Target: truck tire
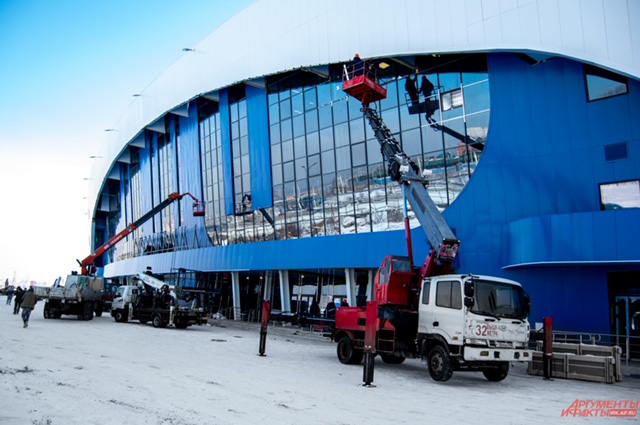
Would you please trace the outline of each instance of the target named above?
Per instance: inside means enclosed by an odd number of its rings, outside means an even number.
[[[103,313],[103,310],[101,308],[97,308],[95,312],[95,316],[97,317],[101,317]]]
[[[436,381],[444,382],[450,379],[453,373],[451,362],[448,352],[442,345],[436,345],[430,350],[428,357],[428,368],[431,378]]]
[[[337,355],[340,362],[344,364],[360,364],[362,360],[364,352],[361,350],[353,348],[352,340],[346,335],[339,339],[337,347]]]
[[[166,323],[163,319],[161,315],[162,314],[156,313],[152,316],[152,323],[153,327],[158,328],[162,328],[166,327]]]
[[[46,319],[52,319],[53,317],[50,307],[48,302],[46,302],[44,306],[43,312],[45,320]]]
[[[482,370],[484,375],[487,380],[493,382],[498,382],[503,380],[507,377],[509,370],[509,362],[500,362],[496,367],[489,369]]]
[[[83,320],[88,321],[93,319],[93,303],[91,302],[86,302],[83,306]]]
[[[114,318],[116,322],[127,322],[127,318],[125,313],[124,310],[120,309],[119,309],[115,311]]]
[[[381,357],[383,361],[384,362],[388,364],[400,364],[404,362],[405,361],[405,357],[401,356],[397,356],[390,354],[380,354]]]

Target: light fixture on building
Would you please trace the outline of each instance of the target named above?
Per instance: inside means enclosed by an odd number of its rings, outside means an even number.
[[[379,65],[378,65],[380,69],[385,69],[387,68],[391,66],[388,63],[384,62],[380,62]]]

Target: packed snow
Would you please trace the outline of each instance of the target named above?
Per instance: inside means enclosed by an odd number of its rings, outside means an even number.
[[[418,360],[407,360],[403,365],[387,365],[376,358],[374,387],[362,387],[363,366],[346,366],[337,361],[334,342],[291,327],[270,327],[265,357],[258,357],[259,326],[219,320],[213,326],[194,326],[186,330],[160,329],[136,323],[116,323],[108,314],[86,323],[68,315],[59,320],[44,320],[42,312],[43,301],[37,304],[28,328],[24,329],[19,315],[12,315],[12,306],[5,305],[6,297],[0,297],[0,333],[3,339],[0,354],[0,425],[168,424],[180,425],[261,423],[266,424],[405,424],[422,423],[437,424],[486,423],[497,424],[614,423],[610,417],[564,418],[560,413],[577,399],[600,400],[638,400],[639,391],[633,379],[612,385],[556,379],[548,381],[526,375],[523,365],[517,365],[502,383],[487,382],[481,373],[455,373],[449,382],[439,383],[430,380],[425,366]]]

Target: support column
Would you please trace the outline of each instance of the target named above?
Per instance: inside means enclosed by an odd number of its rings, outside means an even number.
[[[373,301],[374,297],[374,279],[376,271],[372,270],[368,270],[367,291],[367,301]]]
[[[240,321],[241,319],[240,290],[240,283],[239,272],[231,272],[232,282],[232,290],[233,310],[234,320]]]
[[[289,275],[288,270],[279,270],[280,290],[281,306],[282,312],[291,312],[291,299],[289,281]]]
[[[263,299],[269,300],[273,305],[273,300],[271,299],[271,295],[273,284],[273,271],[267,271],[265,275],[264,284],[264,290]]]
[[[355,269],[349,268],[345,268],[345,277],[347,300],[349,306],[357,306],[356,297],[356,286]]]

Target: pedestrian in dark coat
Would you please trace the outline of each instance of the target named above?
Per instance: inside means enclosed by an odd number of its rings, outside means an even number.
[[[29,290],[24,294],[22,302],[22,317],[24,326],[22,327],[27,328],[30,315],[34,308],[37,301],[33,288],[29,288]]]
[[[364,74],[364,64],[358,53],[355,53],[355,55],[352,62],[353,66],[353,75],[355,76],[359,76]]]
[[[14,295],[15,299],[14,304],[14,309],[13,314],[18,314],[20,309],[21,304],[23,299],[24,293],[23,289],[19,286],[16,290]]]

